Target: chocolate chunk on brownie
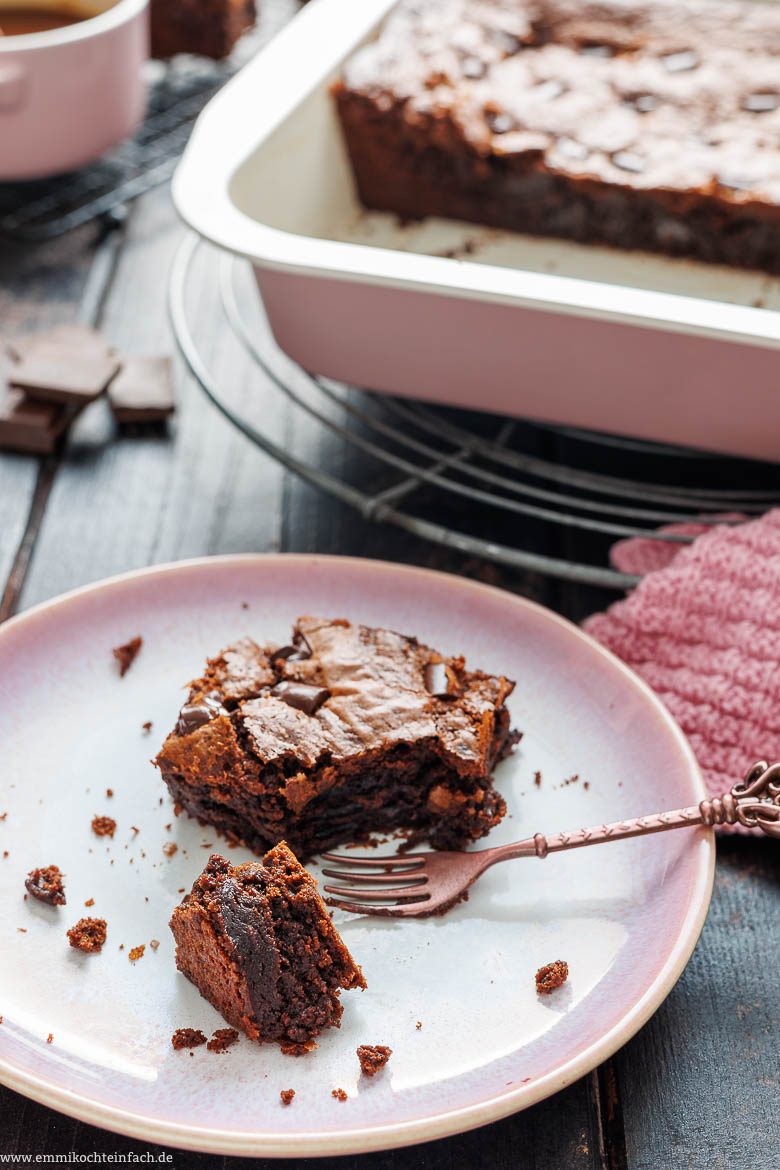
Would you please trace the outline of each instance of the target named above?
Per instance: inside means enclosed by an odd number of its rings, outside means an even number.
[[[373,1077],[387,1064],[392,1054],[392,1049],[384,1045],[360,1045],[356,1050],[359,1063],[363,1074],[368,1077]]]
[[[62,873],[55,864],[34,869],[28,874],[24,884],[29,894],[38,900],[49,905],[57,906],[66,904],[66,899]]]
[[[66,932],[71,947],[87,953],[97,953],[101,951],[107,936],[107,925],[104,919],[86,917],[81,919],[71,928]]]
[[[412,830],[440,848],[457,848],[486,834],[504,816],[505,803],[492,784],[491,771],[515,741],[505,703],[514,683],[467,667],[463,658],[446,658],[411,637],[343,621],[301,617],[289,646],[263,648],[247,638],[219,654],[193,684],[174,731],[168,736],[156,761],[175,801],[188,812],[259,851],[284,838],[299,857],[306,858],[340,842],[356,841],[375,831]]]
[[[435,215],[517,231],[654,251],[780,273],[780,10],[777,5],[686,0],[437,0],[399,0],[374,41],[363,46],[347,64],[334,92],[361,200],[366,207],[414,218]]]
[[[339,996],[340,989],[365,988],[365,980],[333,925],[314,881],[283,842],[279,844],[260,861],[234,867],[223,857],[215,853],[171,918],[170,926],[176,940],[176,965],[234,1028],[242,1030],[251,1040],[278,1042],[284,1050],[308,1051],[323,1028],[339,1025],[343,1009]]]
[[[180,53],[190,53],[218,59],[226,57],[242,34],[254,25],[256,18],[256,0],[150,0],[151,53],[154,58],[165,59]]]

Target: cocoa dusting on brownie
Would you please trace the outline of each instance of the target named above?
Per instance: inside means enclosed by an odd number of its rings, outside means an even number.
[[[133,664],[141,649],[143,642],[142,637],[137,636],[126,643],[114,648],[112,652],[114,657],[118,663],[120,678],[124,676]]]
[[[101,837],[110,836],[112,839],[117,827],[116,822],[113,818],[101,815],[95,815],[92,820],[91,825],[92,830],[96,836]]]
[[[235,1044],[239,1038],[239,1033],[236,1029],[230,1028],[222,1028],[215,1031],[208,1042],[207,1047],[209,1051],[217,1053],[222,1053]]]
[[[131,949],[128,954],[128,961],[135,962],[144,956],[145,950],[145,945],[141,944]]]
[[[557,960],[552,963],[542,967],[536,972],[535,981],[537,994],[548,994],[560,987],[567,981],[569,972],[568,964],[561,960]]]
[[[291,1104],[295,1096],[295,1089],[286,1089],[280,1091],[280,1097],[283,1105],[288,1106]]]
[[[372,1077],[386,1065],[392,1053],[392,1049],[384,1045],[360,1045],[356,1050],[362,1073],[368,1077]]]
[[[185,1027],[176,1030],[170,1039],[174,1050],[191,1049],[207,1043],[207,1037],[201,1030]]]
[[[86,953],[95,953],[100,952],[106,940],[107,934],[107,927],[106,920],[86,917],[81,919],[71,928],[67,932],[70,946]]]
[[[332,1090],[331,1095],[333,1098],[341,1102],[347,1101],[348,1097],[345,1091],[341,1088],[337,1088]]]
[[[333,89],[360,200],[367,209],[391,212],[410,221],[437,215],[527,234],[556,237],[780,272],[780,91],[780,11],[775,3],[707,3],[697,0],[439,0],[433,4],[399,0],[374,37],[347,62]]]
[[[62,873],[56,865],[51,865],[34,869],[28,875],[24,883],[27,890],[34,898],[49,905],[57,906],[66,904],[66,900]]]
[[[446,657],[411,637],[338,619],[299,618],[289,646],[261,646],[246,637],[208,662],[201,678],[191,684],[187,700],[156,761],[176,805],[259,852],[283,838],[300,860],[338,844],[402,829],[428,839],[436,848],[457,849],[485,835],[504,815],[507,806],[492,783],[492,770],[517,741],[505,702],[515,685],[506,678],[468,669],[463,657]]]

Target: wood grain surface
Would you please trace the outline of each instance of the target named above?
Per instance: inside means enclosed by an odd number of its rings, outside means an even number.
[[[323,1170],[468,1170],[482,1166],[505,1170],[769,1170],[780,1164],[778,1129],[780,966],[777,845],[732,837],[721,842],[713,906],[693,959],[668,1000],[641,1033],[601,1069],[552,1099],[503,1122],[466,1135],[404,1151],[320,1161]],[[542,601],[575,620],[609,599],[605,594],[505,570],[427,544],[416,537],[372,523],[291,477],[219,416],[178,363],[176,420],[161,430],[119,435],[104,402],[86,410],[60,453],[44,460],[0,453],[0,619],[63,591],[126,569],[192,556],[225,552],[290,550],[380,557],[469,574]],[[0,332],[11,334],[78,317],[96,321],[120,349],[151,354],[174,352],[166,311],[166,274],[183,233],[163,187],[139,199],[124,224],[105,236],[90,227],[45,247],[3,247],[0,257]],[[240,349],[228,344],[212,267],[197,269],[188,296],[201,340],[219,378],[260,415],[275,438],[327,470],[340,471],[352,459],[351,473],[360,477],[359,458],[315,424],[302,425]],[[72,1121],[0,1087],[0,1155],[161,1151]],[[271,1163],[171,1151],[174,1165],[212,1170],[224,1163],[261,1167]],[[290,14],[290,3],[270,5],[269,28]],[[550,537],[555,555],[567,555],[570,537]],[[513,520],[515,542],[522,536],[521,522]],[[548,457],[555,455],[555,440],[546,440]]]

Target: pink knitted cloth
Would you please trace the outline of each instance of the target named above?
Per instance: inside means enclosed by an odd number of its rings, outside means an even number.
[[[585,629],[640,674],[663,700],[690,740],[712,796],[728,790],[756,759],[780,760],[780,509],[737,527],[721,525],[706,530],[689,546],[663,545],[659,567],[654,567],[627,598],[585,621]],[[629,541],[615,547],[615,562],[626,571],[641,572],[648,562],[647,541]]]

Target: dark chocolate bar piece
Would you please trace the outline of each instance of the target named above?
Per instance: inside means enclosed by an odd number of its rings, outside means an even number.
[[[92,347],[82,348],[69,342],[47,340],[31,346],[18,363],[11,368],[9,379],[14,387],[24,390],[29,397],[40,401],[84,406],[102,394],[119,367],[118,359],[107,352],[100,352]]]
[[[78,322],[61,324],[45,330],[21,335],[5,340],[6,347],[13,358],[18,361],[22,361],[37,349],[51,344],[65,346],[77,353],[92,353],[100,355],[107,355],[113,352],[112,347],[99,332],[89,325]]]
[[[7,370],[0,367],[0,448],[31,454],[47,454],[53,451],[60,436],[72,417],[72,411],[67,406],[33,401],[29,399],[20,391],[9,386],[7,382]]]
[[[166,357],[134,357],[122,357],[122,368],[110,384],[108,391],[108,398],[112,412],[119,423],[146,423],[162,421],[175,411],[171,360]]]

